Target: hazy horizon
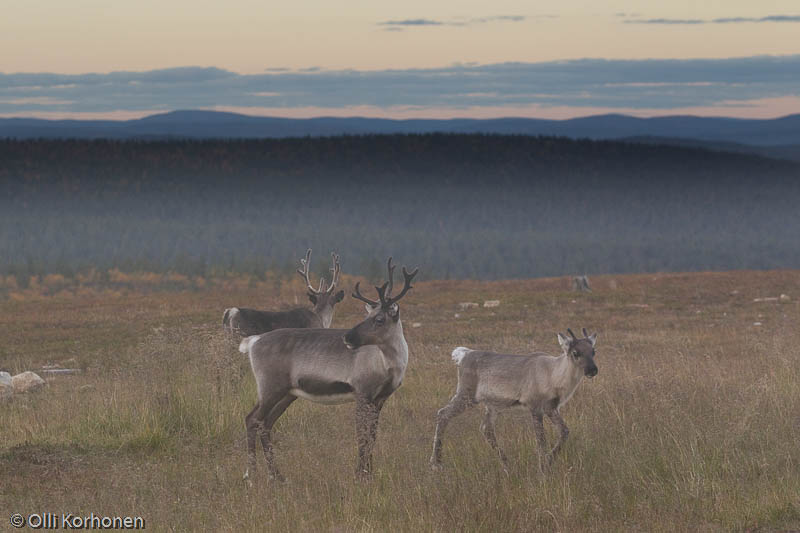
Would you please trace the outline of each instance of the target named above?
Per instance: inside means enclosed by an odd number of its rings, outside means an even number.
[[[58,121],[64,120],[87,121],[104,121],[123,122],[163,115],[186,112],[209,112],[228,113],[244,117],[261,118],[310,119],[340,118],[347,119],[380,119],[404,121],[410,120],[486,120],[521,119],[563,121],[608,116],[617,116],[643,119],[685,117],[752,120],[776,120],[800,115],[800,108],[785,114],[761,116],[757,114],[753,116],[737,116],[711,113],[707,114],[693,113],[688,110],[670,110],[675,112],[660,114],[650,114],[637,110],[622,111],[612,108],[602,109],[584,114],[577,112],[563,116],[553,116],[549,113],[544,113],[540,116],[510,115],[501,114],[481,116],[462,114],[429,114],[425,115],[373,113],[366,109],[363,114],[353,114],[343,111],[327,114],[323,113],[315,114],[313,108],[305,109],[301,113],[293,112],[287,113],[280,109],[239,108],[222,106],[215,108],[180,108],[165,110],[135,111],[126,111],[107,113],[90,113],[48,112],[32,114],[23,112],[19,113],[0,114],[0,119],[36,119]]]
[[[623,114],[642,118],[674,115],[721,116],[736,118],[776,118],[800,111],[800,79],[791,73],[800,71],[800,55],[748,57],[720,59],[656,60],[620,60],[590,59],[536,63],[504,63],[484,65],[457,65],[444,68],[372,71],[286,71],[247,75],[213,67],[185,67],[137,72],[115,71],[103,74],[0,73],[0,117],[23,117],[53,119],[130,119],[182,109],[236,112],[244,115],[300,118],[327,116],[403,119],[496,118],[513,117],[551,119],[565,119],[602,114]]]

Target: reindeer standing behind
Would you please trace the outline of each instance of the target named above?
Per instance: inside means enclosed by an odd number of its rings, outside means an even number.
[[[302,268],[297,270],[306,283],[308,298],[314,306],[313,309],[297,308],[285,311],[265,311],[236,307],[225,309],[223,316],[223,326],[225,330],[245,337],[264,333],[281,328],[329,328],[332,321],[335,305],[343,300],[344,292],[333,293],[339,281],[340,269],[338,254],[332,253],[331,282],[328,287],[324,277],[320,278],[319,288],[315,290],[309,280],[309,273],[310,259],[312,250],[308,249],[305,259],[301,259]]]

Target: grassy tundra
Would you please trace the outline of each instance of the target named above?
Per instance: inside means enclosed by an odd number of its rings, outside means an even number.
[[[431,531],[681,531],[780,530],[800,527],[800,308],[800,271],[594,276],[592,294],[569,293],[566,278],[500,282],[420,282],[404,302],[402,317],[411,354],[405,382],[383,407],[371,483],[356,483],[353,405],[325,406],[296,401],[276,425],[273,437],[287,484],[259,483],[248,491],[241,479],[246,456],[244,418],[256,398],[253,377],[235,342],[223,336],[218,316],[230,304],[278,306],[304,297],[300,282],[222,287],[213,284],[180,292],[73,290],[42,298],[12,292],[0,304],[0,368],[14,373],[52,362],[85,368],[83,375],[52,378],[47,389],[0,404],[0,508],[5,514],[43,512],[142,515],[151,530],[192,530]],[[444,452],[448,459],[444,472],[431,473],[428,464],[436,410],[449,399],[457,380],[449,352],[458,345],[514,352],[558,350],[555,333],[569,327],[599,331],[596,360],[600,375],[582,384],[562,413],[572,432],[561,457],[547,476],[539,474],[535,439],[528,414],[509,412],[499,417],[497,435],[510,461],[508,478],[478,429],[483,411],[474,408],[450,424]],[[337,313],[333,327],[350,327],[363,317],[363,306],[348,296]],[[500,299],[500,307],[460,309],[458,303]],[[789,293],[791,301],[752,301]],[[353,279],[343,279],[342,288],[352,288]]]

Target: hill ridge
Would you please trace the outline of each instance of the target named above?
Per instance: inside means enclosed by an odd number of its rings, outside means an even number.
[[[726,117],[702,117],[690,115],[675,115],[645,118],[618,114],[603,114],[559,120],[520,117],[431,119],[425,118],[397,119],[362,117],[330,117],[292,118],[249,115],[222,111],[181,109],[129,120],[56,120],[29,118],[0,118],[0,138],[136,138],[151,137],[208,138],[259,138],[320,137],[353,134],[428,133],[495,133],[499,134],[563,136],[572,138],[613,139],[652,137],[694,139],[698,141],[736,143],[751,146],[800,146],[800,113],[772,119],[750,119]]]

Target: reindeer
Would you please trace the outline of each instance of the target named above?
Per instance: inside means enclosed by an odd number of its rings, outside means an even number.
[[[309,280],[309,271],[310,259],[312,250],[308,249],[305,259],[301,259],[302,268],[297,270],[306,283],[308,298],[314,306],[311,310],[304,308],[297,308],[285,311],[264,311],[236,307],[225,309],[223,316],[223,326],[226,331],[239,334],[244,337],[263,333],[282,328],[329,328],[332,321],[335,305],[343,300],[345,291],[334,292],[339,280],[340,271],[339,258],[338,254],[332,253],[332,277],[330,286],[326,286],[326,279],[321,277],[319,287],[316,291]]]
[[[456,393],[445,407],[437,412],[431,467],[435,470],[441,469],[442,441],[444,432],[449,422],[472,405],[481,404],[485,405],[485,415],[480,428],[490,447],[498,454],[504,470],[508,474],[507,457],[498,445],[495,434],[495,423],[498,412],[508,408],[522,408],[530,412],[540,452],[540,468],[543,472],[550,466],[565,442],[569,432],[559,410],[572,396],[584,376],[592,378],[599,372],[594,361],[597,333],[590,335],[583,329],[584,338],[578,339],[571,330],[567,329],[571,338],[558,333],[558,341],[562,349],[561,356],[553,356],[543,353],[524,355],[503,354],[459,347],[452,352],[452,358],[458,366],[458,381]],[[560,432],[560,437],[552,450],[545,454],[547,445],[543,423],[545,414]]]
[[[579,292],[592,292],[589,282],[588,278],[585,274],[581,276],[573,276],[573,290]]]
[[[271,440],[271,428],[283,412],[298,398],[324,404],[355,402],[356,428],[358,448],[357,477],[364,479],[370,476],[372,451],[376,440],[379,415],[384,402],[401,385],[408,362],[408,347],[404,337],[398,303],[412,287],[411,282],[419,269],[409,273],[403,266],[404,286],[398,296],[392,296],[394,267],[389,257],[388,266],[388,281],[376,289],[379,300],[375,301],[362,296],[357,282],[352,297],[367,303],[368,317],[351,329],[282,329],[243,339],[239,350],[248,354],[257,386],[258,402],[245,419],[247,431],[248,467],[244,477],[248,484],[256,469],[256,436],[260,438],[266,459],[270,479],[283,480],[275,465]]]

